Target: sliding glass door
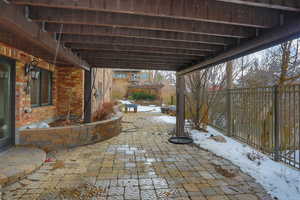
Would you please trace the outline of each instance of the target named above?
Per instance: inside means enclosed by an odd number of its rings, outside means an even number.
[[[14,130],[13,132],[14,124],[14,115],[13,117],[14,109],[14,105],[11,104],[14,103],[13,93],[14,93],[13,87],[14,85],[13,81],[14,77],[14,62],[8,59],[1,56],[0,57],[0,150],[13,144],[14,136]]]

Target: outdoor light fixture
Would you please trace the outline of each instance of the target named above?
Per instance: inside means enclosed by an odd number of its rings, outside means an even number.
[[[26,77],[28,75],[32,78],[30,79],[37,80],[39,78],[40,72],[37,68],[34,67],[37,65],[37,61],[35,60],[32,61],[32,62],[25,64],[25,73]]]

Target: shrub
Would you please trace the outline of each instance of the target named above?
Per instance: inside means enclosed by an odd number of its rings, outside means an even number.
[[[156,99],[155,95],[148,94],[143,92],[136,92],[132,93],[132,99],[137,100],[147,100],[152,101]]]
[[[133,96],[129,96],[128,99],[129,100],[134,100]]]
[[[107,119],[108,116],[114,113],[113,106],[114,108],[114,103],[112,102],[105,102],[100,106],[99,107],[99,108],[95,113],[93,117],[93,121],[101,121]]]

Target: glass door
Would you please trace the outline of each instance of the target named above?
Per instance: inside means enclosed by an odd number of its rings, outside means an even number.
[[[11,106],[12,100],[12,70],[14,66],[13,67],[11,63],[8,59],[1,57],[0,58],[0,149],[2,149],[12,144],[13,139],[12,132],[12,104]]]

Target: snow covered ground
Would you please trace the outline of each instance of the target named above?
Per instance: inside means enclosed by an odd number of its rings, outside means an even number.
[[[243,144],[231,138],[225,136],[221,133],[211,127],[208,127],[208,133],[201,132],[196,130],[191,130],[191,135],[193,138],[195,143],[204,148],[216,154],[217,155],[229,160],[236,165],[240,167],[242,171],[250,175],[255,178],[257,182],[261,184],[273,197],[276,197],[280,200],[300,200],[300,171],[292,168],[282,163],[276,162],[272,160],[267,156],[259,152],[253,148],[245,144]],[[152,118],[154,121],[167,123],[172,124],[176,124],[176,117],[164,115],[162,116],[157,116]],[[210,139],[211,134],[215,136],[221,135],[228,141],[225,143],[216,142],[215,140]],[[258,155],[260,159],[252,161],[248,158],[247,154],[253,154]],[[142,106],[141,110],[147,110],[151,108],[151,106],[145,106],[145,108]]]
[[[166,123],[171,124],[176,124],[176,117],[172,116],[162,115],[164,116],[157,116],[152,118],[153,121]]]
[[[191,134],[194,140],[194,142],[203,148],[209,150],[217,155],[227,159],[233,163],[241,168],[241,170],[247,173],[256,179],[256,181],[262,185],[273,197],[276,197],[280,200],[300,200],[300,171],[289,167],[281,163],[276,162],[272,160],[265,155],[259,152],[247,145],[238,142],[231,138],[225,136],[216,130],[208,126],[209,133],[206,133],[195,130],[191,130]],[[212,135],[216,136],[220,135],[224,137],[228,141],[225,143],[220,143],[208,138]],[[254,151],[257,156],[258,154],[261,159],[255,161],[251,161],[246,154],[252,153],[253,155]]]
[[[152,105],[146,106],[138,105],[138,110],[136,111],[141,112],[152,112],[159,113],[161,112],[161,108],[158,106]],[[119,102],[121,102],[123,104],[131,104],[133,103],[128,100],[119,100]]]

